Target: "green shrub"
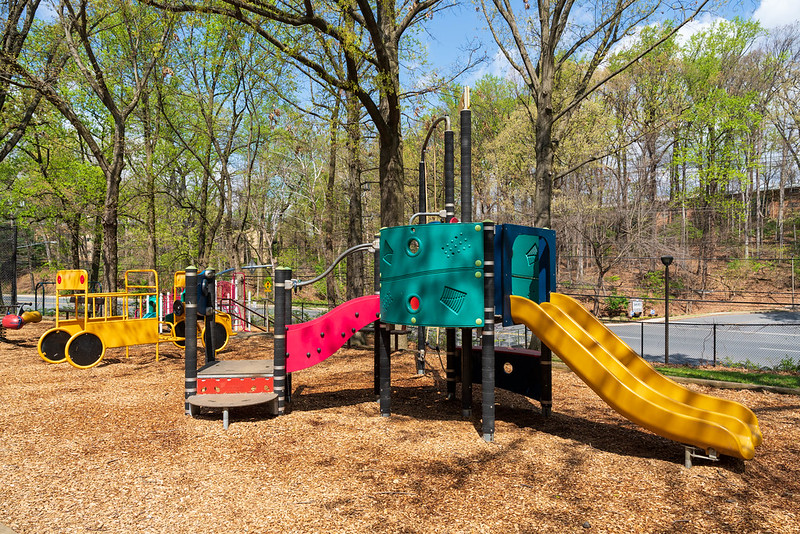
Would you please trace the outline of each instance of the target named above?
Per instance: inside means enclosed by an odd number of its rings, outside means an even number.
[[[791,356],[785,355],[780,362],[776,367],[776,371],[787,372],[800,372],[800,360],[795,361]]]
[[[626,312],[629,305],[629,301],[627,297],[621,295],[617,295],[616,292],[612,292],[612,294],[606,297],[606,308],[609,315],[618,315]]]

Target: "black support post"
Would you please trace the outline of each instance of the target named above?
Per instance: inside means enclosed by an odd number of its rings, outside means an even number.
[[[471,172],[471,111],[469,107],[469,92],[466,88],[464,95],[464,109],[460,112],[461,184],[461,221],[465,223],[472,222],[472,195]],[[472,344],[473,332],[471,328],[463,328],[462,333],[462,350],[461,373],[462,395],[462,417],[471,417],[472,395]]]
[[[380,356],[381,352],[380,345],[381,341],[380,328],[380,318],[373,323],[374,339],[374,393],[377,399],[380,395]],[[374,293],[380,296],[380,251],[376,250],[374,254]],[[378,239],[380,234],[375,234]]]
[[[484,225],[484,323],[482,333],[482,427],[483,439],[488,442],[493,441],[495,429],[495,346],[494,281],[494,223],[486,221]]]
[[[454,131],[447,129],[444,134],[444,158],[445,200],[446,222],[451,222],[455,215],[454,166]],[[446,336],[446,364],[447,398],[451,399],[455,398],[456,384],[456,330],[453,328],[447,328],[445,332]]]
[[[275,273],[274,296],[275,305],[274,330],[274,391],[278,396],[278,415],[285,414],[286,396],[286,350],[287,299],[289,306],[287,314],[291,314],[291,287],[287,288],[287,281],[291,281],[291,268],[277,267]]]
[[[424,375],[425,371],[426,348],[425,341],[425,334],[426,330],[424,326],[419,326],[417,329],[417,347],[418,355],[416,359],[416,371],[418,375]],[[418,213],[427,213],[426,177],[425,162],[425,152],[421,152],[421,160],[419,166],[419,202]],[[419,218],[419,224],[427,224],[427,216],[422,214]]]
[[[185,269],[185,288],[186,292],[185,303],[185,333],[185,340],[184,344],[185,348],[185,399],[197,394],[197,267],[190,266]],[[191,412],[188,400],[185,401],[185,412],[188,416]]]
[[[390,336],[389,325],[381,321],[380,327],[376,333],[376,344],[378,335],[380,338],[379,357],[380,369],[380,415],[388,418],[391,414],[391,360],[389,351],[390,349]]]
[[[454,187],[454,133],[451,129],[444,132],[444,160],[445,200],[446,222],[450,222],[455,215],[455,202],[454,198],[455,194]]]
[[[473,396],[472,379],[472,350],[473,340],[472,338],[473,330],[469,328],[463,328],[461,331],[462,335],[461,366],[461,399],[462,417],[466,418],[470,418],[472,414],[472,400]]]
[[[205,327],[204,332],[205,354],[205,364],[216,361],[215,338],[215,306],[216,302],[215,281],[215,269],[209,267],[204,271],[203,292],[206,298],[206,309],[202,310],[204,317],[204,321]]]
[[[391,371],[390,348],[390,326],[379,319],[374,323],[375,341],[375,351],[374,355],[376,368],[375,381],[375,386],[376,392],[379,396],[379,407],[381,416],[388,417],[391,415]],[[375,256],[374,279],[375,293],[380,294],[380,251],[376,249]],[[375,238],[380,238],[378,233]]]
[[[541,396],[540,402],[543,416],[549,417],[552,410],[552,353],[549,347],[542,343],[541,347],[540,366]]]
[[[471,110],[465,109],[460,112],[460,122],[461,160],[460,164],[461,176],[461,222],[472,222],[472,187],[471,164]]]
[[[446,373],[447,395],[447,399],[455,399],[456,384],[457,380],[455,367],[456,363],[456,328],[448,328],[445,330],[446,340]]]

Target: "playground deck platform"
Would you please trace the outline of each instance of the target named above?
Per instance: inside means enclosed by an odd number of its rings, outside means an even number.
[[[227,430],[229,423],[229,409],[233,408],[272,403],[271,411],[274,415],[277,410],[277,394],[273,392],[273,360],[227,360],[223,361],[212,361],[197,370],[198,393],[187,398],[190,408],[221,409],[223,414],[223,427]]]

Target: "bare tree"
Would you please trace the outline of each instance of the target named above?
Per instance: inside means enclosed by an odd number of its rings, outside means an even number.
[[[603,72],[596,77],[613,47],[623,39],[632,36],[639,27],[648,23],[665,7],[676,8],[661,0],[536,0],[534,16],[526,16],[531,3],[525,0],[523,11],[513,8],[510,0],[492,0],[491,8],[482,0],[483,10],[495,40],[507,60],[522,79],[535,103],[535,114],[531,113],[530,120],[534,123],[536,168],[535,173],[536,188],[534,201],[537,227],[550,227],[553,184],[557,177],[554,165],[555,153],[572,116],[585,99],[609,80],[621,73],[673,35],[704,8],[710,0],[703,0],[675,27],[615,69]],[[580,70],[565,95],[555,94],[558,83],[569,68]],[[593,19],[585,24],[578,21],[578,13]],[[573,168],[560,173],[572,172]]]

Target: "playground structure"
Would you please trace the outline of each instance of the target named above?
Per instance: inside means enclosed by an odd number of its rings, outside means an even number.
[[[127,270],[124,277],[125,290],[118,292],[89,293],[88,273],[83,269],[58,271],[56,283],[56,325],[41,336],[37,346],[40,357],[49,363],[61,363],[65,361],[78,368],[84,369],[92,367],[101,362],[107,348],[125,347],[127,357],[131,345],[156,344],[156,361],[159,359],[158,343],[176,340],[171,324],[161,323],[156,315],[150,309],[152,299],[158,297],[158,276],[154,270]],[[60,306],[62,297],[75,304],[73,318],[62,318]],[[169,332],[165,335],[160,334],[160,323],[165,324]]]
[[[503,388],[539,401],[545,416],[552,411],[552,351],[556,354],[611,407],[633,422],[657,434],[685,445],[687,468],[695,457],[716,460],[720,453],[748,460],[763,439],[754,413],[741,404],[696,393],[664,377],[570,297],[554,292],[556,271],[555,233],[551,230],[486,222],[472,223],[469,136],[471,128],[469,109],[462,110],[462,223],[455,222],[452,173],[453,135],[449,128],[445,135],[445,224],[426,224],[422,192],[418,224],[381,229],[378,240],[346,251],[322,276],[326,274],[347,254],[360,251],[375,252],[375,295],[353,299],[314,321],[291,325],[292,289],[315,281],[294,280],[290,268],[277,268],[275,275],[275,337],[273,361],[228,362],[223,374],[221,362],[209,361],[198,371],[195,350],[190,350],[191,328],[187,320],[186,371],[186,413],[194,415],[193,407],[223,408],[224,427],[228,427],[228,407],[273,402],[273,413],[283,414],[291,397],[291,374],[321,362],[336,352],[359,329],[374,321],[375,341],[375,389],[382,417],[391,416],[390,324],[447,328],[447,393],[452,398],[460,381],[462,417],[471,417],[473,383],[481,383],[481,430],[484,440],[493,441],[495,428],[495,387]],[[496,320],[504,325],[525,324],[543,343],[541,352],[516,349],[495,350],[494,331]],[[472,343],[475,328],[480,329],[480,348],[475,350]],[[462,329],[462,348],[456,347],[456,329]],[[187,287],[196,275],[187,268]],[[424,188],[424,171],[421,165],[420,190]],[[258,375],[245,366],[259,366]]]
[[[216,288],[213,281],[198,285],[196,298],[198,303],[197,312],[203,319],[203,326],[198,332],[203,346],[215,346],[215,353],[224,350],[233,334],[231,315],[227,313],[216,311],[214,304],[216,300]],[[177,338],[172,342],[177,346],[183,348],[185,343],[186,312],[184,302],[186,286],[186,271],[178,271],[174,274],[172,294],[175,299],[172,313],[165,316],[166,322],[174,325],[174,331]],[[214,328],[209,330],[207,324],[214,324]],[[213,330],[213,344],[210,342],[212,331]]]

